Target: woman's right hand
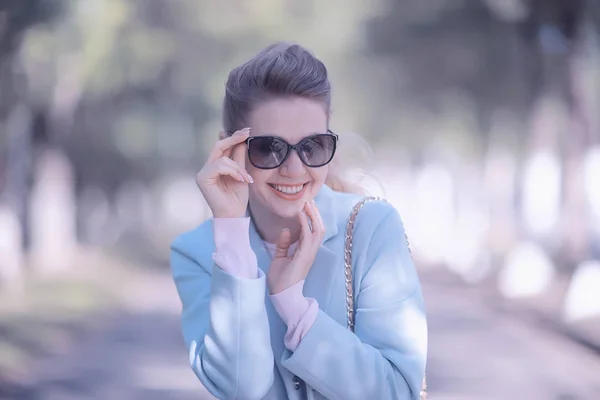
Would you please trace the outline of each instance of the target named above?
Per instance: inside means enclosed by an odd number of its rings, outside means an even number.
[[[214,218],[239,218],[244,216],[247,208],[249,192],[248,183],[254,182],[245,168],[246,146],[244,142],[249,136],[250,128],[245,128],[217,142],[213,148],[207,161],[196,177],[196,182],[212,211]]]

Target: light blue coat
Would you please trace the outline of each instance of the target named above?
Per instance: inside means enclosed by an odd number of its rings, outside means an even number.
[[[359,196],[335,192],[324,185],[315,200],[326,227],[326,234],[305,283],[304,294],[317,300],[320,309],[315,322],[293,353],[284,347],[285,326],[269,300],[265,276],[272,260],[253,224],[249,226],[251,245],[258,258],[259,279],[241,279],[228,274],[214,265],[212,254],[215,250],[211,219],[192,231],[181,235],[172,244],[171,261],[172,274],[183,305],[182,320],[183,335],[189,352],[192,369],[207,389],[219,399],[315,399],[364,400],[417,399],[425,370],[427,347],[427,329],[424,306],[419,281],[408,249],[400,216],[392,206],[383,202],[368,202],[361,210],[356,221],[353,245],[354,282],[356,317],[354,334],[347,329],[344,268],[344,247],[345,229],[352,207],[360,200]]]

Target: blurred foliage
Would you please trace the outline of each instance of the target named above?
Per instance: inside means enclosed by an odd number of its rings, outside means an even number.
[[[151,179],[162,171],[184,167],[197,168],[207,148],[215,139],[219,130],[220,106],[226,74],[230,69],[273,41],[289,39],[305,44],[326,60],[332,70],[342,70],[353,51],[360,45],[360,23],[378,10],[372,4],[356,1],[350,7],[338,0],[323,8],[315,0],[293,5],[274,0],[257,2],[233,1],[218,4],[207,1],[143,1],[105,0],[90,2],[76,1],[68,2],[65,13],[51,22],[30,27],[18,52],[27,77],[28,101],[42,113],[37,136],[51,139],[67,149],[76,167],[78,181],[114,188],[124,179]],[[362,110],[360,96],[345,96],[342,83],[340,99],[356,99],[352,108]],[[348,103],[339,106],[347,110]]]
[[[473,124],[471,132],[487,137],[497,112],[518,122],[513,134],[523,136],[527,130],[526,124],[536,100],[547,90],[555,91],[570,71],[559,67],[569,61],[587,28],[596,29],[600,26],[600,4],[592,1],[536,0],[514,0],[462,1],[454,0],[439,2],[419,2],[393,1],[385,14],[370,21],[367,26],[368,45],[365,50],[368,56],[385,60],[385,67],[392,71],[381,76],[387,81],[377,86],[392,103],[410,107],[416,103],[441,114],[450,109],[452,115],[463,115],[462,124]],[[390,121],[382,121],[382,125],[390,125]],[[411,118],[402,114],[400,118]]]
[[[1,0],[0,5],[0,54],[5,56],[15,50],[20,44],[20,40],[27,29],[33,26],[56,18],[64,9],[62,0]]]
[[[365,1],[295,2],[276,0],[230,0],[219,2],[204,0],[136,0],[52,1],[16,0],[3,2],[4,28],[3,43],[15,43],[11,48],[25,74],[27,101],[37,115],[36,137],[51,140],[67,149],[76,167],[78,186],[83,182],[113,188],[128,179],[150,180],[170,171],[197,169],[220,129],[220,108],[227,71],[273,41],[292,40],[311,48],[329,66],[334,86],[334,130],[358,132],[378,147],[390,143],[419,151],[437,139],[465,154],[479,154],[499,112],[513,124],[506,142],[521,146],[532,106],[549,84],[566,71],[556,68],[548,74],[545,70],[568,57],[582,27],[598,27],[600,5],[592,1],[485,0],[407,1]],[[5,116],[11,103],[4,82],[16,82],[18,73],[4,76],[2,94],[8,98],[0,104]],[[15,38],[26,31],[22,41]]]

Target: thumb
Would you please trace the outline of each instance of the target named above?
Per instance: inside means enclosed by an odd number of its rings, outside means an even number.
[[[290,245],[291,245],[291,233],[289,229],[283,229],[279,237],[276,247],[275,258],[287,258]]]

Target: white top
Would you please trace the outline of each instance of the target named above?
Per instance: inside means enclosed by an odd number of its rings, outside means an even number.
[[[274,257],[276,250],[276,244],[271,243],[264,241],[263,242],[265,246],[272,258]],[[293,242],[290,246],[288,250],[288,257],[292,257],[294,254],[298,244],[298,242]]]

